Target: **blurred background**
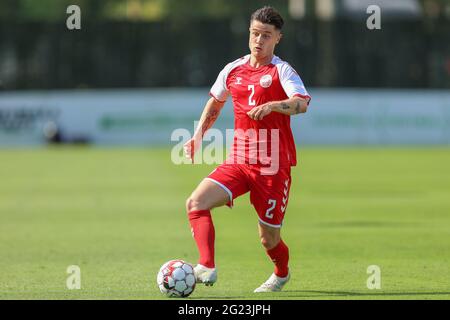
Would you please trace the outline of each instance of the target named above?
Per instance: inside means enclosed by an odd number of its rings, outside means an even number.
[[[293,182],[283,235],[290,247],[294,277],[288,289],[275,298],[449,299],[450,217],[450,0],[0,0],[0,299],[123,298],[162,298],[154,280],[162,263],[178,257],[194,263],[198,257],[185,214],[184,202],[198,182],[213,170],[214,165],[177,165],[170,159],[173,147],[182,143],[179,137],[171,137],[175,129],[187,129],[192,133],[219,72],[229,62],[247,54],[250,13],[268,3],[278,9],[285,18],[284,36],[275,53],[293,66],[301,76],[313,99],[307,113],[292,118],[291,124],[299,152],[299,164],[292,172]],[[217,259],[223,281],[212,289],[198,288],[194,294],[201,298],[254,298],[250,292],[273,271],[257,238],[256,219],[246,194],[235,201],[235,209],[219,208],[214,210],[217,238]],[[82,268],[82,290],[66,289],[67,267],[74,264]],[[375,264],[382,268],[382,290],[368,290],[366,267]],[[220,129],[233,128],[233,108],[229,100],[214,127]],[[380,7],[380,29],[368,29],[367,22],[375,13],[366,12],[371,4]],[[74,23],[73,11],[67,12],[69,5],[78,5],[81,11],[80,29],[69,30],[67,23]],[[244,278],[242,270],[253,270]]]
[[[189,1],[166,0],[0,0],[0,145],[44,144],[48,135],[56,140],[88,142],[104,144],[168,144],[174,128],[193,128],[192,122],[199,116],[210,87],[225,64],[248,53],[248,27],[250,13],[267,3],[260,1],[197,0]],[[270,4],[279,10],[286,20],[283,40],[275,53],[293,65],[314,97],[311,114],[294,130],[298,143],[313,144],[331,143],[354,144],[424,143],[445,144],[450,142],[450,0],[380,0],[376,1],[334,0],[273,0]],[[77,4],[81,10],[81,30],[69,30],[65,22],[72,14],[65,12],[70,4]],[[381,10],[381,29],[369,30],[365,24],[371,15],[366,9],[375,3]],[[216,127],[232,128],[232,112],[230,103]],[[178,106],[185,112],[173,112],[174,106]]]

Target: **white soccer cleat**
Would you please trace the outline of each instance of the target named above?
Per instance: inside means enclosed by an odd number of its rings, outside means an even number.
[[[196,264],[198,265],[194,267],[194,272],[197,284],[198,283],[202,283],[206,285],[207,286],[212,286],[217,280],[217,273],[216,268],[208,268],[200,264]]]
[[[273,273],[266,282],[265,282],[258,288],[254,290],[254,293],[269,292],[277,292],[281,291],[284,285],[288,282],[290,278],[290,274],[284,278],[279,277],[277,276]]]

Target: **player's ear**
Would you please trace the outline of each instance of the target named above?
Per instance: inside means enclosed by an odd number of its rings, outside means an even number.
[[[280,32],[278,35],[277,44],[280,42],[283,36],[284,35]]]

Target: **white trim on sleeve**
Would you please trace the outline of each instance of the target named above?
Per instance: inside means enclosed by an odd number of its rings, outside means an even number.
[[[218,101],[223,102],[227,100],[229,93],[226,83],[230,72],[237,67],[246,63],[247,63],[250,58],[250,54],[240,58],[226,65],[222,71],[219,74],[215,82],[210,90],[210,95],[214,97]]]
[[[301,78],[291,65],[277,57],[274,57],[272,63],[276,65],[280,81],[281,84],[288,98],[292,98],[296,95],[299,95],[303,97],[307,97],[310,101],[311,98]]]

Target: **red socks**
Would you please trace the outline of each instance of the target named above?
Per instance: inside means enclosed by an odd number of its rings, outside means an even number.
[[[275,270],[274,272],[276,276],[285,278],[288,274],[289,249],[288,248],[285,243],[281,240],[280,241],[277,246],[271,249],[266,251],[270,258],[271,258],[275,265]]]
[[[191,211],[188,215],[192,233],[197,245],[200,257],[198,263],[206,267],[211,268],[215,267],[214,257],[214,253],[215,231],[211,215],[210,210],[199,210],[197,211]]]
[[[211,268],[215,268],[214,255],[215,231],[211,215],[210,210],[200,210],[196,211],[191,211],[188,215],[192,233],[197,245],[200,257],[198,263],[206,267]],[[274,248],[266,251],[269,257],[271,258],[275,265],[275,269],[274,273],[279,277],[286,277],[288,273],[289,250],[285,243],[281,240]]]

